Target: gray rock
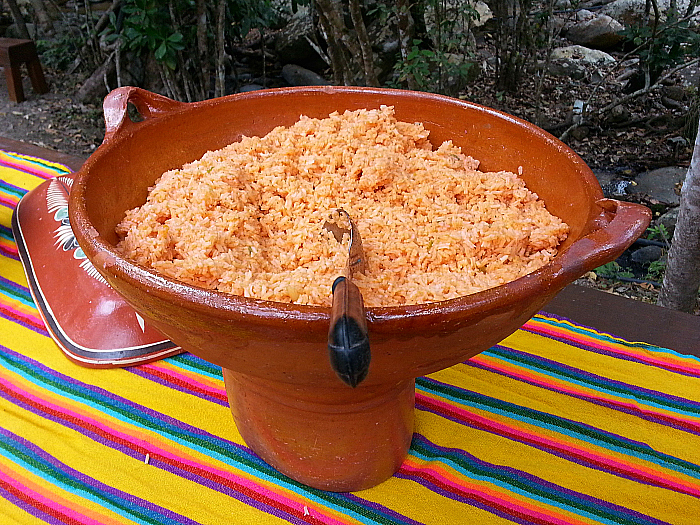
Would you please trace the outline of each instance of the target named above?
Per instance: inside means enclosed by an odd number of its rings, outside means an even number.
[[[279,59],[283,63],[303,64],[307,68],[313,70],[320,71],[328,67],[325,58],[318,53],[319,48],[315,43],[316,36],[314,30],[313,21],[308,8],[301,6],[298,11],[289,21],[276,39],[275,50]]]
[[[8,38],[16,38],[20,39],[23,38],[19,29],[17,25],[13,23],[7,28],[4,36]],[[29,33],[31,39],[36,39],[36,28],[35,24],[30,23],[26,23],[25,25]]]
[[[551,56],[551,60],[574,60],[587,65],[610,65],[615,63],[615,59],[610,55],[600,50],[590,49],[580,45],[574,45],[570,46],[560,47],[553,50]]]
[[[631,260],[634,262],[643,266],[650,264],[650,263],[659,260],[663,256],[664,252],[663,248],[653,245],[648,246],[644,246],[634,251],[631,255]]]
[[[631,114],[629,110],[623,106],[619,105],[613,107],[604,117],[604,121],[609,125],[619,125],[626,122],[630,120]]]
[[[265,87],[261,85],[253,83],[249,84],[247,84],[240,87],[239,90],[240,93],[255,91],[265,89]]]
[[[657,169],[639,174],[635,179],[637,186],[635,189],[635,193],[646,195],[659,201],[671,205],[676,206],[680,204],[680,198],[678,189],[684,180],[687,172],[686,168],[674,166]]]
[[[615,0],[601,7],[599,13],[607,15],[626,25],[639,24],[644,23],[644,16],[646,0]],[[658,7],[662,15],[668,10],[670,4],[670,0],[657,0]],[[679,12],[684,14],[687,9],[690,0],[677,0],[676,5]],[[692,19],[697,22],[700,17],[700,6],[696,6]],[[649,20],[654,20],[652,15]]]
[[[673,235],[678,218],[680,207],[673,207],[657,218],[655,219],[653,224],[656,226],[663,225],[668,233],[669,238],[668,241],[670,242]]]
[[[282,69],[282,76],[286,82],[292,86],[310,86],[329,85],[329,82],[321,76],[310,70],[294,64],[286,64]]]
[[[552,60],[549,65],[548,71],[551,75],[561,77],[569,77],[576,80],[580,80],[585,77],[587,70],[584,64],[571,59],[565,59]]]
[[[575,44],[598,49],[609,49],[615,46],[622,40],[622,36],[618,33],[624,28],[618,21],[607,15],[598,15],[586,10],[582,10],[577,13],[575,22],[565,29],[565,35],[567,39]]]
[[[661,89],[662,95],[670,99],[681,102],[688,98],[689,95],[688,90],[681,86],[675,85],[664,85]]]
[[[548,70],[550,74],[557,76],[567,76],[577,80],[585,78],[589,66],[600,65],[607,65],[615,63],[615,59],[609,54],[599,50],[590,49],[579,45],[573,45],[564,47],[557,48],[552,51],[550,63]]]
[[[591,169],[602,188],[603,187],[610,183],[617,178],[617,174],[613,171],[594,169]]]

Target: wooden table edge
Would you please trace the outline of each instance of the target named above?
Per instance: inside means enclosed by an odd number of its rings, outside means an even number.
[[[67,154],[36,145],[0,136],[0,149],[7,151],[13,152],[36,157],[62,164],[76,171],[81,167],[86,159]]]

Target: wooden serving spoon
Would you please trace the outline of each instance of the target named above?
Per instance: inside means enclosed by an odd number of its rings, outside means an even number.
[[[359,231],[347,212],[342,209],[336,209],[323,227],[332,233],[338,242],[342,242],[343,235],[348,234],[350,239],[348,260],[344,275],[336,278],[332,286],[333,300],[328,338],[328,347],[331,366],[342,381],[354,388],[367,377],[371,356],[363,299],[359,289],[351,280],[356,273],[364,273],[366,269],[365,256]],[[349,222],[349,228],[340,226],[337,221],[342,218]]]

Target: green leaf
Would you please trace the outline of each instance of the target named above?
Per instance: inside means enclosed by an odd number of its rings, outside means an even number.
[[[167,48],[165,42],[164,42],[155,50],[154,55],[157,61],[158,60],[162,60],[165,56],[167,52]]]

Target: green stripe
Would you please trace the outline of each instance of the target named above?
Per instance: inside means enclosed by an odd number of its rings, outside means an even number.
[[[574,438],[631,456],[643,458],[652,463],[700,479],[700,465],[695,464],[657,451],[646,444],[628,439],[618,435],[612,434],[586,424],[577,422],[480,394],[448,385],[430,378],[418,378],[415,383],[418,390],[437,395],[466,406],[473,407],[495,413],[542,428],[555,431]]]
[[[595,390],[605,392],[611,392],[622,398],[647,401],[652,405],[658,405],[669,409],[674,412],[691,415],[700,414],[700,404],[647,389],[615,381],[593,373],[577,373],[575,369],[559,363],[524,352],[504,347],[494,346],[483,354],[496,356],[504,362],[521,364],[523,368],[532,370],[545,371],[547,375],[562,378],[568,382],[588,386]]]
[[[3,278],[0,275],[0,294],[15,300],[30,307],[35,307],[35,304],[29,290],[13,282]]]
[[[403,516],[392,517],[380,509],[371,510],[341,495],[311,488],[283,475],[243,447],[191,426],[123,398],[111,399],[97,387],[90,388],[86,385],[81,383],[72,384],[60,378],[60,374],[26,358],[19,359],[6,352],[0,352],[0,361],[4,361],[12,368],[22,371],[25,377],[33,379],[35,384],[40,384],[57,393],[62,393],[73,400],[81,401],[90,406],[102,408],[104,413],[116,416],[123,422],[151,430],[162,436],[179,443],[193,445],[196,450],[206,453],[211,457],[218,459],[261,477],[275,480],[280,485],[291,489],[303,496],[331,507],[348,511],[354,519],[362,520],[362,515],[374,523],[389,525],[411,520]]]
[[[549,503],[561,509],[568,510],[587,517],[594,517],[618,524],[641,524],[647,522],[646,517],[634,512],[615,506],[615,509],[605,507],[605,501],[580,493],[566,490],[554,484],[516,469],[492,464],[481,460],[463,451],[457,451],[441,447],[423,438],[413,440],[412,447],[415,453],[427,461],[436,461],[450,465],[464,476],[488,481],[504,489],[544,503]]]
[[[66,175],[72,172],[70,169],[61,165],[49,165],[42,159],[21,156],[7,151],[1,150],[9,157],[13,158],[19,163],[28,163],[42,169],[46,175]],[[21,167],[6,165],[9,169],[21,169]]]
[[[6,457],[30,471],[39,472],[44,480],[49,479],[59,486],[77,495],[83,493],[89,496],[89,500],[99,503],[103,506],[134,518],[143,523],[158,525],[164,523],[164,516],[152,517],[136,509],[132,506],[104,493],[85,483],[81,482],[61,471],[35,454],[12,445],[6,438],[0,436],[0,448],[7,453]]]
[[[26,194],[27,190],[21,188],[15,187],[4,181],[0,180],[0,192],[18,198],[20,198]]]

